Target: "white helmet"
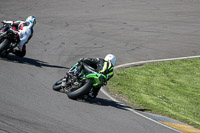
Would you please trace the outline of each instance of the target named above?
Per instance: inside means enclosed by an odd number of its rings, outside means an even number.
[[[28,17],[27,17],[26,21],[27,21],[33,24],[33,27],[36,23],[36,18],[34,16],[30,16]]]
[[[116,57],[114,55],[110,54],[106,55],[107,56],[103,59],[106,61],[110,61],[114,67],[116,59]]]

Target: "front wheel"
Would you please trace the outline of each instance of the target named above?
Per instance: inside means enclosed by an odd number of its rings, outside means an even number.
[[[1,53],[7,49],[9,48],[9,44],[11,43],[10,40],[6,39],[5,39],[1,42],[0,47],[0,53]]]
[[[74,99],[75,100],[82,97],[83,96],[88,93],[89,93],[89,92],[92,88],[92,84],[93,84],[91,80],[89,79],[87,79],[85,84],[79,88],[76,89],[72,88],[67,91],[67,94],[70,99]]]
[[[61,86],[64,79],[65,78],[63,78],[59,80],[52,86],[54,87],[52,87],[54,91],[60,91],[62,88],[62,86]]]

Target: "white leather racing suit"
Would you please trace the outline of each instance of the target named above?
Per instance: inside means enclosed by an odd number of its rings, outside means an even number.
[[[21,52],[24,45],[25,45],[32,36],[33,32],[33,23],[32,23],[25,21],[4,21],[4,23],[8,23],[12,25],[17,27],[17,29],[13,29],[18,32],[20,41],[19,44],[19,49]]]

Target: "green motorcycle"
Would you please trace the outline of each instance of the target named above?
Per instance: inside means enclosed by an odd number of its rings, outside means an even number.
[[[53,90],[57,91],[61,91],[66,93],[70,99],[74,99],[75,100],[81,98],[87,98],[89,93],[92,91],[93,91],[93,87],[97,87],[101,86],[106,85],[106,82],[103,82],[102,78],[106,79],[107,81],[107,77],[105,75],[95,72],[94,68],[93,68],[90,66],[85,64],[82,66],[84,66],[81,72],[76,77],[76,71],[78,63],[76,63],[66,74],[63,78],[57,81],[53,86]]]

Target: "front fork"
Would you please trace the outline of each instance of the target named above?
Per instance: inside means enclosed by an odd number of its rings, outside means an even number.
[[[10,39],[12,40],[8,49],[7,52],[12,52],[15,47],[18,47],[20,40],[18,35],[14,35],[14,37]]]
[[[9,33],[7,30],[6,32],[0,33],[0,43],[2,43],[2,41],[6,38],[8,38],[11,42],[9,48],[7,49],[7,53],[11,52],[16,46],[17,48],[18,43],[19,45],[20,39],[18,34],[14,34],[14,35]]]
[[[12,52],[15,47],[17,47],[18,44],[11,42],[10,46],[9,47],[6,51],[6,53],[8,53]]]
[[[62,92],[67,92],[67,88],[66,85],[67,87],[66,82],[66,78],[64,77],[61,82],[62,82],[61,85],[61,89],[64,91]]]
[[[66,78],[63,78],[62,81],[61,85],[63,90],[64,87],[66,87]]]

